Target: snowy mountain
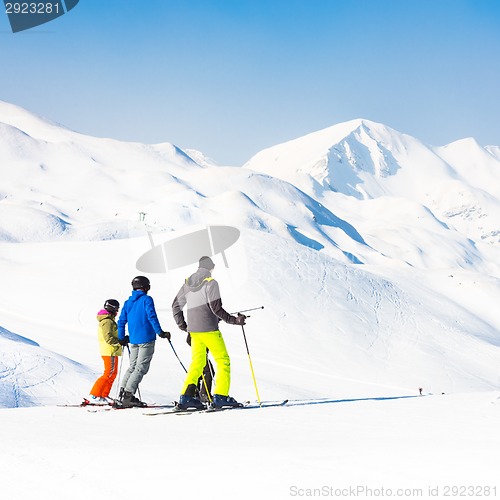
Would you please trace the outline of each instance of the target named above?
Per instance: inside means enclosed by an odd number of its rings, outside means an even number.
[[[497,306],[500,300],[500,150],[497,146],[480,147],[472,138],[435,148],[381,124],[363,120],[352,120],[260,152],[241,168],[219,166],[196,150],[183,150],[170,143],[148,145],[84,136],[0,100],[0,272],[3,279],[0,295],[0,404],[13,429],[31,422],[32,415],[48,429],[54,420],[66,434],[28,432],[37,449],[46,449],[51,438],[57,445],[48,460],[64,479],[42,498],[62,498],[64,482],[81,485],[93,475],[86,465],[108,435],[116,436],[121,425],[142,428],[149,440],[133,444],[145,453],[155,441],[153,457],[158,465],[169,448],[182,459],[166,459],[175,477],[185,477],[186,454],[182,436],[191,435],[205,454],[217,447],[214,436],[224,432],[250,454],[244,464],[263,475],[278,463],[287,468],[286,481],[294,481],[306,468],[319,481],[323,470],[338,470],[357,480],[356,467],[342,464],[358,435],[354,448],[366,451],[364,465],[384,459],[385,466],[409,480],[408,470],[423,464],[428,453],[436,453],[445,461],[453,461],[456,453],[441,450],[458,436],[476,436],[478,444],[489,438],[500,407],[493,393],[500,381],[500,319]],[[248,319],[246,328],[261,396],[267,400],[291,399],[295,408],[270,410],[251,421],[250,412],[221,414],[204,425],[150,419],[147,425],[141,413],[113,412],[90,414],[53,407],[85,396],[102,366],[97,352],[95,315],[106,298],[127,299],[138,259],[154,246],[209,225],[229,225],[240,229],[240,239],[222,255],[213,255],[226,309],[230,311],[265,305]],[[168,345],[159,341],[153,364],[141,387],[143,398],[161,403],[177,399],[184,374]],[[185,363],[190,350],[171,319],[170,304],[183,279],[193,271],[194,265],[149,275],[162,326],[173,332],[172,343]],[[232,395],[241,400],[256,398],[239,329],[222,325],[232,363]],[[399,460],[412,424],[418,428],[413,443],[425,443],[430,449],[411,462]],[[18,463],[13,437],[2,436],[5,463]],[[66,438],[84,452],[71,463],[62,464]],[[232,484],[244,473],[219,452],[215,456],[233,473]],[[467,405],[473,404],[448,435],[447,422]],[[416,398],[421,387],[425,394],[479,392],[474,395]],[[73,424],[100,439],[82,441],[74,436]],[[370,435],[379,435],[373,454],[363,444]],[[375,467],[365,480],[391,477]],[[437,414],[444,419],[438,433],[429,432]],[[475,456],[475,447],[462,439],[457,446]],[[485,414],[491,419],[474,431],[474,420]],[[458,476],[470,462],[464,460],[453,469]],[[430,465],[422,468],[435,481],[438,474]],[[26,493],[15,498],[28,498],[36,485],[30,481]],[[89,495],[78,488],[72,489],[74,499]],[[267,479],[266,488],[288,497]],[[35,454],[25,440],[20,453]],[[42,464],[37,481],[51,472]],[[6,466],[5,470],[20,481],[19,472]],[[262,484],[242,498],[264,491]],[[397,451],[386,457],[386,442]],[[220,449],[230,454],[233,447],[228,442]],[[103,478],[100,491],[111,493]],[[300,452],[289,448],[299,439]],[[118,444],[119,453],[127,454],[125,445]],[[133,485],[128,498],[140,491]],[[15,484],[5,491],[15,496]],[[400,426],[395,415],[408,423]],[[240,432],[244,425],[249,441]]]
[[[149,242],[142,249],[146,251],[153,237],[160,242],[192,227],[214,224],[234,225],[242,231],[246,255],[243,264],[254,276],[242,285],[252,303],[266,298],[279,313],[274,321],[286,313],[282,335],[314,323],[316,336],[325,331],[332,345],[338,353],[338,342],[348,330],[352,339],[344,346],[346,358],[369,357],[350,368],[354,371],[371,364],[374,372],[387,371],[387,351],[415,336],[415,325],[406,319],[422,313],[419,327],[432,343],[436,326],[422,327],[429,320],[442,331],[465,336],[463,340],[481,338],[487,351],[499,344],[498,323],[490,314],[486,323],[470,303],[456,305],[448,299],[456,287],[442,277],[460,275],[464,281],[478,284],[477,302],[498,296],[499,257],[498,222],[500,216],[499,159],[470,139],[439,148],[426,146],[416,139],[385,126],[364,120],[346,122],[261,152],[241,168],[219,167],[205,160],[201,153],[187,153],[168,143],[153,146],[89,137],[73,132],[4,102],[0,105],[0,169],[2,173],[0,231],[6,273],[26,247],[29,253],[36,242],[51,242],[50,253],[56,255],[71,242],[87,247],[91,241],[115,240],[118,256],[115,279],[126,283],[129,278],[119,277],[121,268],[133,275],[138,254],[126,256],[131,241]],[[55,264],[32,265],[32,275],[56,276],[62,272],[83,284],[93,273],[87,266],[77,280],[70,260],[64,271],[61,256]],[[330,349],[317,351],[316,343],[298,339],[301,353],[308,352],[307,360],[329,359]],[[16,310],[22,299],[11,292],[1,303],[9,311]],[[75,292],[80,304],[93,303],[87,296],[92,286],[89,282],[83,294]],[[285,278],[287,292],[281,301],[273,288]],[[438,355],[425,363],[426,371],[434,362],[439,373],[444,363]],[[335,328],[330,332],[331,317],[323,314],[334,302]],[[91,266],[100,270],[99,255],[87,249],[85,255],[96,254]],[[101,272],[109,274],[116,264],[108,260]],[[404,363],[412,365],[419,342]],[[385,345],[379,357],[373,355],[376,344]],[[485,378],[496,384],[496,368]],[[456,318],[470,327],[456,330]],[[25,270],[31,259],[15,264]],[[84,322],[92,330],[92,314]],[[427,304],[430,290],[438,293]],[[416,275],[423,289],[415,290]],[[354,348],[360,351],[354,357],[347,354]],[[436,289],[435,281],[442,282],[443,290]],[[297,309],[296,300],[308,307]],[[249,290],[261,289],[256,296]],[[467,376],[478,376],[473,369]],[[446,311],[453,311],[445,321]]]
[[[391,197],[403,198],[426,207],[440,220],[472,240],[499,243],[498,221],[500,217],[500,159],[495,154],[495,147],[482,148],[474,139],[465,139],[443,147],[431,147],[408,135],[400,133],[386,126],[366,120],[353,120],[265,150],[254,156],[244,167],[263,172],[292,182],[309,193],[328,198],[327,189],[361,200],[370,200]]]
[[[137,213],[152,200],[164,198],[168,193],[165,186],[175,189],[178,184],[175,173],[200,168],[189,156],[171,144],[148,145],[127,143],[84,136],[56,126],[19,108],[0,102],[0,165],[3,182],[1,191],[3,216],[0,228],[0,239],[11,241],[27,241],[49,239],[63,235],[73,237],[75,226],[85,233],[84,238],[99,239],[128,236],[128,219],[137,218]],[[14,220],[18,221],[13,228],[9,223]]]

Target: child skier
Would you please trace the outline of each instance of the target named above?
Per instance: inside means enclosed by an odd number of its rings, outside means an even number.
[[[97,316],[98,324],[98,337],[100,353],[104,362],[104,371],[94,384],[90,392],[91,400],[94,404],[110,404],[114,401],[108,397],[110,392],[118,371],[119,358],[122,354],[122,347],[118,340],[117,324],[115,318],[118,312],[120,305],[118,301],[114,299],[108,299],[104,304],[104,308],[98,312]]]

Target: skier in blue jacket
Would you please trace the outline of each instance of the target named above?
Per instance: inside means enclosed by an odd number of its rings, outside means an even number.
[[[148,372],[155,348],[156,336],[170,340],[170,333],[162,330],[156,312],[153,299],[148,294],[150,287],[150,282],[148,278],[143,276],[137,276],[132,281],[133,292],[123,306],[118,323],[118,338],[121,345],[126,346],[130,343],[130,365],[121,382],[119,400],[122,407],[145,406],[147,405],[134,396],[144,375]],[[125,332],[125,325],[128,325],[128,336]]]

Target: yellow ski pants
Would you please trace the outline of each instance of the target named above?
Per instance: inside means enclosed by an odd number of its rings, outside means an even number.
[[[221,332],[218,330],[207,332],[190,332],[191,338],[192,361],[187,374],[181,394],[185,394],[188,386],[192,384],[197,385],[199,379],[203,372],[207,358],[206,349],[208,349],[213,357],[216,364],[216,381],[214,393],[224,396],[229,396],[230,378],[230,359]]]

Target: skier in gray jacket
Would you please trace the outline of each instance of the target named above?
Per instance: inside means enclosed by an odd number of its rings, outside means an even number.
[[[218,282],[211,275],[215,265],[210,257],[205,256],[200,259],[198,270],[187,279],[177,294],[173,302],[172,307],[174,318],[179,328],[190,333],[191,339],[192,361],[185,380],[178,405],[180,409],[195,408],[204,408],[203,404],[195,396],[196,387],[207,361],[206,354],[207,349],[211,352],[217,367],[216,371],[217,375],[212,405],[216,407],[241,405],[233,398],[229,397],[230,377],[230,359],[218,325],[221,319],[227,323],[235,325],[245,325],[245,316],[232,316],[223,309]],[[187,322],[184,316],[183,309],[187,305]]]

